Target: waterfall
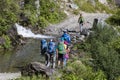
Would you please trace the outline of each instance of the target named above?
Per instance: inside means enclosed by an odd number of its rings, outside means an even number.
[[[35,34],[29,29],[27,29],[20,25],[16,23],[15,24],[16,29],[17,27],[17,31],[18,35],[22,35],[23,37],[30,38],[37,38],[35,39],[42,38],[55,38],[52,36],[48,36],[39,34]]]

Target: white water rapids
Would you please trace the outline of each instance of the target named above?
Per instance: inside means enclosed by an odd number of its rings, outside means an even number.
[[[15,24],[16,29],[17,27],[17,31],[18,35],[22,35],[23,37],[30,38],[38,38],[36,39],[41,38],[55,38],[52,36],[48,36],[39,34],[35,34],[29,29],[27,29],[20,25],[16,23]]]

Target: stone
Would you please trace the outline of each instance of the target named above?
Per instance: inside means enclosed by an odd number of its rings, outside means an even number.
[[[21,71],[21,75],[32,76],[34,74],[38,76],[39,74],[44,75],[47,77],[50,77],[52,74],[53,73],[52,70],[43,64],[39,62],[32,62],[22,68]]]
[[[72,3],[73,4],[69,4],[69,7],[73,9],[78,9],[78,6],[76,4]]]

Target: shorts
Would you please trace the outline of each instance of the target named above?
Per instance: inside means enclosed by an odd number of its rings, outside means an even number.
[[[64,61],[64,54],[58,54],[58,60],[63,61]]]

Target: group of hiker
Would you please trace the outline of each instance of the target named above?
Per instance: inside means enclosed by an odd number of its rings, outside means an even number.
[[[64,31],[62,32],[64,32],[62,36],[60,37],[58,41],[55,41],[55,39],[50,39],[48,42],[46,39],[42,39],[41,42],[41,54],[45,56],[45,65],[48,67],[52,67],[53,68],[58,67],[62,67],[66,66],[67,61],[69,57],[69,54],[70,50],[69,46],[71,42],[71,40],[70,36],[67,32],[66,30]],[[57,67],[56,65],[57,62]]]
[[[56,62],[58,67],[59,67],[63,66],[62,67],[66,66],[67,61],[69,57],[69,54],[70,50],[69,45],[71,44],[71,40],[70,36],[67,32],[66,29],[63,34],[58,41],[55,41],[55,39],[50,39],[49,42],[45,39],[42,39],[41,42],[41,55],[42,53],[45,57],[45,64],[47,67],[51,67],[52,64],[52,68],[55,68],[56,66]],[[78,21],[80,29],[80,34],[83,30],[84,19],[81,13],[80,16],[78,19]]]

